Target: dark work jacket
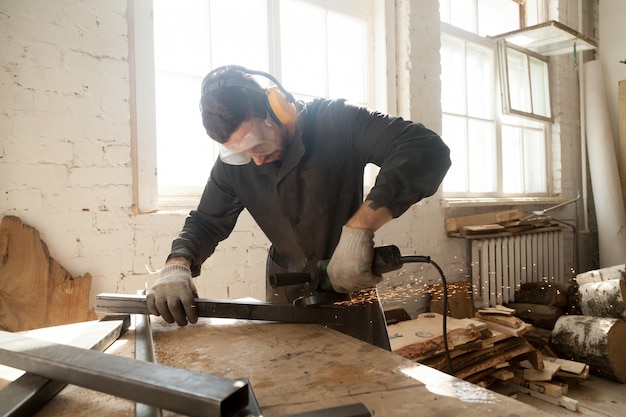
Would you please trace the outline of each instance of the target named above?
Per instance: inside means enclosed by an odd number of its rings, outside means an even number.
[[[197,209],[190,212],[179,235],[173,242],[170,257],[183,256],[191,260],[193,277],[199,275],[202,263],[213,253],[218,243],[229,236],[241,211],[246,208],[272,244],[267,271],[313,272],[318,261],[330,258],[339,240],[342,227],[363,203],[363,175],[366,164],[373,163],[381,168],[367,199],[391,210],[394,217],[400,216],[413,204],[435,193],[450,165],[449,150],[438,135],[421,124],[383,114],[350,104],[344,100],[317,99],[309,103],[298,103],[297,130],[280,163],[256,165],[252,162],[241,166],[228,165],[217,159]],[[288,301],[315,290],[306,287],[285,292],[268,290],[267,299],[271,301]]]

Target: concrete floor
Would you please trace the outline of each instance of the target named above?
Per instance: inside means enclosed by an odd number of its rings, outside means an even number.
[[[605,379],[591,374],[589,378],[576,387],[570,386],[565,396],[578,401],[578,411],[571,411],[565,408],[533,397],[524,393],[516,393],[517,400],[530,405],[559,417],[567,417],[571,416],[582,417],[614,417],[626,415],[624,408],[626,405],[626,384],[622,384]],[[494,386],[490,388],[500,393],[507,395],[514,388],[503,386]]]

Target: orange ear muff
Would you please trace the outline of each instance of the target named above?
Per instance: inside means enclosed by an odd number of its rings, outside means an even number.
[[[273,117],[283,125],[294,121],[296,117],[296,111],[294,103],[290,102],[282,91],[276,87],[269,87],[266,91],[268,107]]]

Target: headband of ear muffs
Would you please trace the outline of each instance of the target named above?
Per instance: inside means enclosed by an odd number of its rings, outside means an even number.
[[[294,104],[295,100],[292,94],[287,91],[273,76],[263,71],[251,70],[241,66],[233,65],[226,65],[212,70],[204,79],[209,80],[212,74],[225,69],[234,69],[252,75],[261,75],[270,80],[275,85],[266,89],[238,81],[231,81],[219,80],[211,82],[207,84],[203,82],[202,89],[202,94],[224,87],[236,87],[245,88],[259,93],[265,95],[266,106],[269,113],[277,122],[283,125],[294,121],[296,116],[296,112]]]

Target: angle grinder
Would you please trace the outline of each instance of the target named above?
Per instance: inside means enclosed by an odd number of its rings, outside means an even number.
[[[274,273],[269,278],[269,282],[272,288],[294,285],[309,284],[316,289],[315,293],[311,295],[300,297],[294,301],[294,305],[304,307],[313,305],[328,304],[350,300],[350,294],[343,293],[339,293],[333,290],[327,271],[330,260],[323,260],[318,262],[315,273],[302,272]],[[430,257],[426,256],[401,256],[400,252],[397,246],[393,245],[374,247],[372,266],[372,272],[377,275],[381,275],[385,273],[400,269],[406,262],[419,262],[430,263]]]

